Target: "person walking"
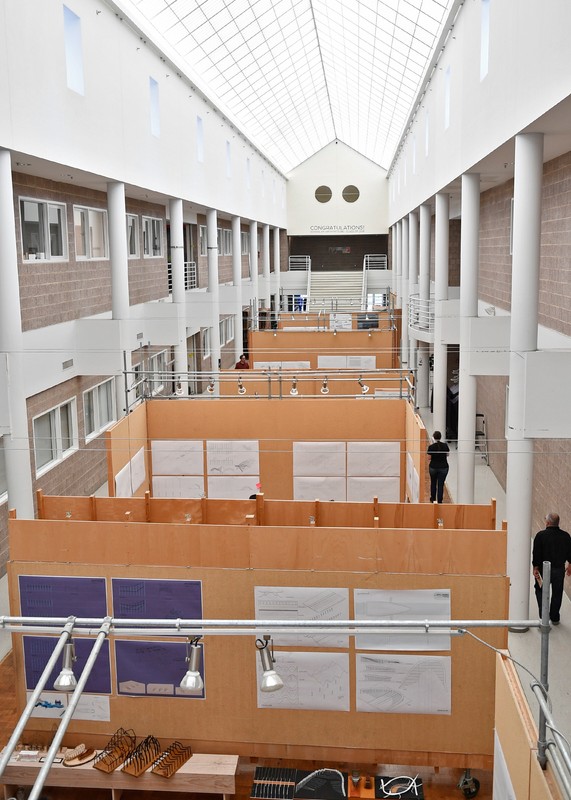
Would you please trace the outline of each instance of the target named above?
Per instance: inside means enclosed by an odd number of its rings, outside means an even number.
[[[563,595],[565,574],[571,575],[571,535],[559,527],[560,519],[558,513],[550,512],[545,518],[546,528],[536,534],[533,541],[532,564],[532,570],[535,581],[534,586],[540,617],[542,613],[542,570],[544,561],[549,561],[551,565],[551,596],[549,614],[552,625],[560,625],[560,609]]]
[[[429,469],[431,489],[430,490],[430,502],[443,503],[444,484],[449,470],[448,460],[449,446],[441,441],[441,432],[436,430],[433,434],[433,442],[428,448],[427,452],[430,457]]]

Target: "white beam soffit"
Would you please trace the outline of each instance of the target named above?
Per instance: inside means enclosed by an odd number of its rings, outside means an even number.
[[[453,0],[128,0],[148,22],[201,79],[214,103],[227,110],[250,140],[285,174],[337,138],[382,167],[388,168]]]

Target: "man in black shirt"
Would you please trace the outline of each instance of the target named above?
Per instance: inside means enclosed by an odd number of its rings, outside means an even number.
[[[558,514],[550,513],[545,518],[546,528],[535,535],[533,543],[532,565],[535,582],[534,587],[540,615],[542,611],[542,567],[544,561],[549,561],[551,565],[551,584],[550,619],[554,625],[558,625],[560,621],[560,609],[562,601],[565,573],[571,576],[571,536],[567,532],[560,529],[559,525],[560,519]]]
[[[433,434],[434,442],[428,448],[428,454],[431,458],[429,465],[429,471],[431,482],[431,492],[430,501],[433,502],[437,499],[439,504],[443,502],[444,485],[449,469],[448,460],[449,446],[445,443],[441,442],[441,432],[436,430]]]

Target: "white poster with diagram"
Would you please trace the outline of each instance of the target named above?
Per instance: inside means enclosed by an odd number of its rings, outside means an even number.
[[[380,713],[451,715],[451,658],[447,656],[440,656],[358,653],[356,663],[356,711]]]

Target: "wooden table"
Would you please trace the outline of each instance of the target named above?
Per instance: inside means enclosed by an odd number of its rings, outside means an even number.
[[[235,794],[235,779],[238,762],[238,755],[195,754],[169,779],[147,772],[137,778],[117,770],[110,773],[105,773],[93,767],[93,762],[75,767],[66,767],[61,764],[53,764],[45,782],[45,786],[52,786],[86,788],[109,788],[111,800],[120,800],[123,790],[134,789],[146,791],[214,793],[224,796]],[[18,786],[33,786],[42,765],[36,761],[32,762],[18,761],[14,756],[9,762],[0,781],[4,786],[4,796],[5,800],[15,795]]]

